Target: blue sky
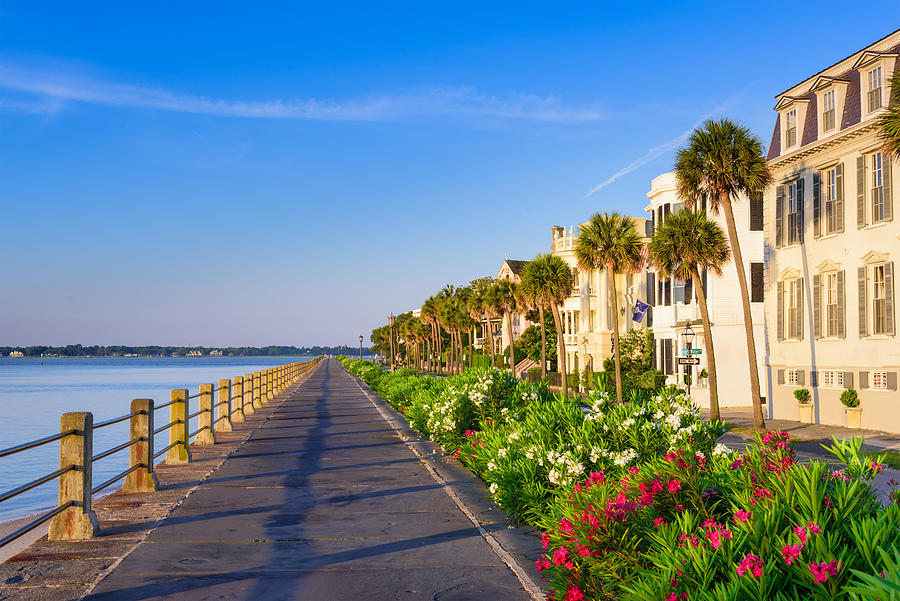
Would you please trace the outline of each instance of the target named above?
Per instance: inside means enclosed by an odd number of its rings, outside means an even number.
[[[769,144],[775,94],[892,31],[900,1],[871,3],[870,9],[847,11],[844,3],[565,3],[277,3],[255,2],[53,3],[0,1],[0,184],[3,293],[0,297],[0,344],[350,344],[394,313],[416,307],[444,285],[495,273],[504,257],[528,259],[549,249],[551,225],[575,225],[601,209],[641,215],[651,178],[671,168],[673,153],[689,130],[706,117],[727,115],[744,123]]]

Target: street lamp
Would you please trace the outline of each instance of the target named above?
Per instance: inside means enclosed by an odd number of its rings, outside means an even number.
[[[394,372],[394,361],[395,357],[394,348],[394,334],[393,330],[395,318],[391,312],[389,317],[390,335],[390,345],[391,359],[390,357],[391,372]]]
[[[363,356],[363,350],[362,346],[363,342],[363,336],[361,335],[359,336],[360,350],[360,360],[362,360]]]
[[[683,343],[689,351],[692,349],[692,345],[695,335],[690,323],[688,322],[681,334]],[[690,397],[690,390],[692,378],[692,365],[688,364],[686,367],[685,375],[687,376],[686,380],[687,392],[688,397]]]

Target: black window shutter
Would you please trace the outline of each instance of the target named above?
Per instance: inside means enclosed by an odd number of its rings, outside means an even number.
[[[755,193],[750,196],[750,231],[763,231],[763,197],[762,193]]]
[[[885,373],[887,373],[887,386],[888,390],[892,390],[893,391],[897,390],[897,372],[889,371]]]
[[[798,211],[797,215],[798,231],[798,236],[797,241],[802,244],[804,240],[805,223],[804,220],[804,210],[805,206],[804,197],[804,191],[805,181],[804,177],[800,177],[797,181],[797,205]]]
[[[868,371],[858,371],[859,379],[859,386],[862,390],[868,388]]]
[[[798,385],[803,386],[805,385],[805,370],[798,370],[797,373],[797,381]]]
[[[844,388],[852,388],[853,386],[854,375],[853,372],[843,372],[843,384]]]
[[[857,227],[862,228],[866,226],[866,163],[866,156],[861,156],[857,158]]]
[[[845,303],[846,296],[845,289],[845,272],[840,270],[837,274],[837,292],[838,334],[840,338],[846,338],[846,326]]]
[[[797,298],[798,302],[797,311],[797,319],[799,326],[799,340],[804,340],[804,332],[805,328],[803,312],[804,307],[803,288],[803,279],[801,278],[797,280]]]
[[[656,288],[655,287],[655,272],[648,272],[647,274],[646,285],[647,303],[652,306],[655,305]]]
[[[814,237],[817,238],[821,236],[821,176],[819,171],[815,171],[813,175],[813,213]]]
[[[666,278],[664,285],[664,293],[665,295],[664,304],[669,307],[672,303],[672,282],[671,278]]]
[[[835,232],[844,232],[844,203],[843,180],[843,164],[841,163],[835,167],[836,175],[836,197],[834,205],[835,215]]]
[[[810,385],[814,387],[818,387],[818,371],[814,370],[810,370]]]
[[[867,291],[866,272],[867,268],[864,266],[858,268],[858,333],[860,338],[865,338],[867,335]]]
[[[783,246],[783,226],[784,204],[784,186],[776,186],[775,226],[776,247],[780,247]]]
[[[751,293],[751,302],[764,302],[764,264],[760,262],[751,262],[750,267]]]
[[[783,385],[785,382],[785,371],[784,369],[780,369],[778,370],[777,371],[777,383]]]
[[[895,335],[895,316],[893,282],[893,262],[887,262],[884,266],[885,300],[885,320],[886,332],[891,335]]]
[[[822,328],[821,317],[822,313],[821,300],[821,276],[818,274],[814,274],[812,286],[813,288],[813,322],[814,338],[817,339],[822,337]]]
[[[884,219],[888,221],[892,220],[892,187],[891,182],[892,178],[891,167],[891,161],[889,157],[885,155],[883,159],[882,178],[883,178],[884,214]]]
[[[692,300],[693,290],[693,284],[692,279],[687,279],[684,284],[684,304],[690,304]]]

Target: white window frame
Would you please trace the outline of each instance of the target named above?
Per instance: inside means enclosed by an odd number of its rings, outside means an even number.
[[[793,386],[799,386],[799,371],[796,369],[786,369],[785,372],[785,381],[786,385]]]
[[[883,168],[884,158],[882,152],[878,151],[868,154],[867,165],[869,175],[867,185],[869,210],[871,216],[870,223],[875,224],[885,221],[884,214],[884,191]]]
[[[834,338],[839,336],[839,329],[838,316],[839,312],[838,301],[838,271],[832,271],[823,274],[824,290],[824,305],[825,329],[826,337]]]
[[[871,279],[872,283],[871,298],[871,331],[874,336],[882,336],[887,334],[886,327],[887,305],[886,300],[885,263],[879,263],[871,266]],[[882,274],[879,281],[878,274]],[[882,323],[879,328],[879,321]]]
[[[819,372],[820,387],[826,388],[844,389],[844,372],[837,370],[824,370]]]
[[[800,222],[800,203],[798,199],[798,180],[795,179],[785,185],[785,193],[784,200],[786,208],[786,224],[787,230],[786,245],[800,244],[800,233],[802,226]]]
[[[785,320],[785,340],[798,340],[802,339],[802,333],[803,325],[800,321],[801,299],[799,298],[800,278],[792,278],[784,281],[785,284],[784,297],[785,306],[784,310]]]
[[[822,129],[823,133],[830,132],[836,129],[837,103],[837,99],[836,90],[833,88],[826,91],[822,94],[822,104],[823,108],[822,117]],[[827,117],[830,112],[831,114],[831,126],[827,127]]]
[[[866,85],[866,94],[865,103],[867,115],[873,113],[884,106],[883,98],[884,88],[884,82],[882,64],[876,66],[866,70],[866,75],[865,79]]]
[[[837,180],[836,178],[837,166],[833,166],[825,169],[822,173],[822,181],[824,224],[824,231],[825,235],[831,234],[837,232],[837,214],[836,210],[837,196]]]
[[[785,111],[784,148],[787,149],[797,146],[799,142],[798,137],[798,125],[797,123],[798,111],[796,106]],[[793,131],[793,140],[791,140],[791,135]]]
[[[877,390],[887,390],[887,371],[876,370],[878,371],[869,371],[869,379],[870,389]]]

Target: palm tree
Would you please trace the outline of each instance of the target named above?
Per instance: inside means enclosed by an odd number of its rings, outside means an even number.
[[[546,340],[545,315],[544,313],[545,305],[540,299],[539,288],[539,284],[541,280],[540,274],[541,266],[536,264],[532,261],[527,263],[522,269],[520,275],[521,282],[518,289],[527,304],[533,308],[537,309],[539,314],[541,333],[541,370],[542,378],[547,378],[546,359]]]
[[[440,345],[440,336],[436,334],[437,314],[438,308],[436,299],[433,295],[423,303],[420,314],[422,321],[429,326],[428,363],[429,371],[435,371],[434,358],[437,351],[435,347]]]
[[[677,150],[675,165],[678,194],[690,208],[706,201],[712,214],[724,211],[728,235],[740,286],[746,339],[747,343],[750,390],[754,409],[754,427],[765,428],[761,400],[756,351],[747,281],[731,203],[743,195],[747,196],[763,192],[772,180],[763,151],[762,142],[747,129],[728,119],[706,121],[702,128],[694,130],[688,140],[688,146]]]
[[[472,343],[475,330],[483,316],[489,325],[489,319],[485,305],[486,293],[492,282],[491,278],[481,278],[472,281],[469,288],[471,292],[467,299],[467,310],[472,321],[471,325],[470,346],[470,368],[472,365]],[[489,342],[486,335],[483,342]],[[484,345],[482,351],[484,354]]]
[[[642,262],[641,254],[642,244],[632,219],[614,212],[610,213],[605,212],[593,216],[588,223],[581,226],[575,248],[575,253],[579,266],[585,270],[606,269],[612,298],[613,329],[617,403],[623,403],[621,377],[619,323],[616,274],[632,273],[638,270]]]
[[[900,70],[895,70],[891,80],[891,96],[890,101],[886,110],[878,119],[879,136],[883,145],[883,152],[889,158],[895,160],[900,160]]]
[[[517,285],[512,280],[506,279],[501,279],[495,284],[497,301],[499,306],[506,321],[507,333],[509,340],[510,364],[510,369],[515,372],[515,361],[514,344],[512,326],[512,313],[516,311],[517,307],[516,292]]]
[[[527,271],[528,277],[528,287],[533,293],[535,299],[541,306],[550,308],[553,316],[557,334],[558,349],[557,356],[559,369],[561,374],[563,393],[567,398],[568,390],[565,345],[559,309],[559,305],[571,294],[573,286],[573,275],[571,269],[560,257],[548,254],[540,254],[535,257]],[[545,340],[543,319],[541,319],[542,336]],[[521,278],[525,279],[524,269]]]
[[[490,337],[491,353],[491,364],[493,367],[494,361],[494,354],[493,330],[491,324],[491,319],[502,319],[503,315],[503,304],[499,294],[498,286],[499,282],[494,282],[485,292],[484,306],[488,319],[488,336]]]
[[[730,259],[730,250],[724,233],[716,223],[708,218],[704,212],[684,210],[671,215],[656,229],[649,247],[649,257],[661,277],[673,277],[683,282],[691,281],[696,291],[703,324],[710,386],[710,418],[717,421],[720,416],[717,392],[717,382],[715,354],[705,291],[702,286],[701,270],[708,270],[721,277],[723,265]]]

